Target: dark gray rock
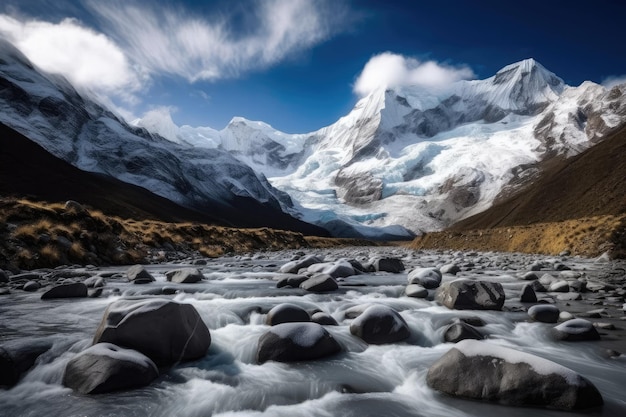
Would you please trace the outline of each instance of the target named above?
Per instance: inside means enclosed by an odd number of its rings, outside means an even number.
[[[151,358],[158,366],[167,365],[182,361],[197,359],[205,355],[211,343],[211,337],[208,329],[195,308],[189,304],[182,304],[164,299],[147,299],[145,300],[122,300],[112,303],[106,310],[94,338],[94,344],[107,342],[136,350]]]
[[[63,385],[83,394],[98,394],[140,387],[148,385],[159,376],[158,369],[152,360],[139,352],[129,349],[124,349],[109,343],[99,343],[78,354],[68,362],[63,378]]]
[[[135,284],[144,284],[149,283],[155,281],[155,278],[141,265],[134,265],[127,270],[127,276],[129,280]]]
[[[534,305],[528,309],[528,313],[529,317],[535,321],[546,323],[555,323],[559,320],[560,310],[556,306],[548,304],[543,304],[539,305]]]
[[[410,297],[417,298],[424,298],[428,297],[428,290],[422,286],[418,284],[409,284],[405,289],[405,294]]]
[[[341,347],[325,328],[319,324],[315,323],[282,323],[270,328],[259,340],[256,357],[258,363],[263,363],[270,360],[287,362],[314,360],[332,355],[341,351]]]
[[[54,343],[48,339],[31,339],[29,340],[16,340],[3,343],[0,347],[0,386],[11,387],[17,384],[21,376],[33,366],[38,357],[49,350]]]
[[[334,326],[338,325],[337,321],[331,316],[328,314],[324,312],[315,312],[311,317],[311,321],[317,323],[321,325],[327,325]]]
[[[300,284],[300,288],[310,292],[326,292],[333,291],[338,289],[338,284],[336,280],[331,276],[326,274],[318,274],[304,281]]]
[[[567,281],[565,280],[557,280],[559,281],[552,282],[549,287],[548,291],[551,292],[568,292],[569,290],[569,285]]]
[[[281,279],[277,282],[277,288],[289,287],[294,288],[299,288],[300,284],[308,279],[309,279],[309,277],[302,275],[298,275],[294,276],[291,276],[285,277]]]
[[[84,298],[88,296],[88,290],[87,286],[83,283],[77,282],[72,283],[68,283],[55,286],[51,288],[41,295],[42,300],[48,299],[69,298]]]
[[[444,265],[440,268],[440,272],[443,274],[448,274],[455,275],[461,271],[461,269],[457,264],[453,263]]]
[[[540,278],[539,273],[538,275],[536,271],[530,271],[526,273],[520,278],[523,280],[531,281],[533,280],[537,280]]]
[[[27,292],[34,292],[40,289],[41,288],[41,284],[39,282],[35,281],[28,281],[23,285],[22,289]]]
[[[445,330],[444,333],[444,342],[456,343],[462,340],[469,339],[481,340],[485,337],[476,329],[471,325],[463,322],[451,323]]]
[[[437,301],[443,305],[451,309],[466,309],[489,310],[501,310],[505,301],[505,295],[504,290],[501,284],[496,282],[482,281],[472,281],[465,279],[461,279],[445,283],[437,290],[436,297]]]
[[[353,266],[346,260],[338,260],[340,261],[333,262],[313,264],[307,268],[307,272],[311,274],[325,274],[330,276],[334,278],[347,277],[355,275],[356,273]]]
[[[283,323],[292,322],[307,322],[311,321],[310,317],[307,311],[296,305],[288,303],[283,303],[275,306],[268,312],[265,322],[269,325],[272,326]]]
[[[202,273],[198,269],[194,268],[184,268],[180,269],[166,272],[166,280],[175,283],[196,283],[202,281],[204,277]]]
[[[375,271],[382,272],[399,273],[405,270],[405,267],[403,263],[400,259],[388,257],[382,257],[370,260],[371,265],[374,267]]]
[[[553,328],[555,336],[558,340],[569,341],[588,341],[599,340],[600,336],[592,322],[579,318],[575,319],[571,319]]]
[[[427,383],[431,388],[456,397],[495,402],[507,405],[543,407],[564,410],[575,410],[599,406],[603,404],[602,396],[594,385],[586,379],[573,371],[555,363],[536,356],[500,346],[473,340],[465,340],[458,343],[430,367],[427,376]]]
[[[103,287],[107,284],[102,276],[93,276],[84,280],[83,283],[89,288],[96,288]]]
[[[406,322],[397,311],[389,307],[381,305],[372,305],[363,311],[350,325],[350,332],[361,339],[370,344],[382,344],[398,342],[407,339],[410,335],[410,331]]]
[[[542,284],[537,280],[533,281],[530,284],[532,288],[536,293],[539,292],[547,292],[547,290],[543,284]]]
[[[9,288],[5,287],[0,287],[0,295],[7,295],[11,294],[11,292]]]
[[[526,284],[522,289],[520,297],[520,301],[524,303],[533,303],[537,302],[537,297],[534,289],[532,284]]]
[[[8,283],[9,281],[9,276],[4,270],[0,269],[0,283]]]
[[[305,257],[298,260],[292,261],[289,262],[280,267],[279,272],[284,273],[298,273],[299,269],[306,268],[314,264],[323,262],[323,260],[318,257],[314,255],[310,255]]]
[[[441,284],[442,278],[442,274],[438,269],[434,268],[417,268],[409,273],[407,279],[410,284],[417,284],[422,286],[427,289],[432,289],[437,288]]]

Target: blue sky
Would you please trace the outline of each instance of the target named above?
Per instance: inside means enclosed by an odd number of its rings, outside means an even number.
[[[288,133],[304,133],[326,126],[349,112],[357,99],[379,83],[445,83],[456,79],[487,78],[506,65],[532,56],[572,86],[588,80],[610,84],[626,75],[623,20],[626,15],[626,2],[620,0],[572,1],[549,0],[520,2],[443,0],[433,1],[301,0],[225,0],[207,1],[173,0],[164,3],[145,0],[4,0],[0,8],[0,35],[8,38],[41,68],[63,73],[75,84],[114,104],[127,118],[139,117],[149,110],[167,108],[177,124],[223,128],[234,115],[264,121]]]

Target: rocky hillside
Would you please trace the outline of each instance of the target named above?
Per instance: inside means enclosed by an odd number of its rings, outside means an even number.
[[[445,232],[431,233],[416,239],[412,246],[422,248],[468,248],[484,250],[499,250],[548,253],[555,254],[567,250],[581,255],[595,256],[607,251],[615,257],[626,257],[626,157],[626,126],[610,134],[599,144],[570,159],[554,159],[541,165],[539,174],[518,193],[496,204],[486,211],[455,224]]]

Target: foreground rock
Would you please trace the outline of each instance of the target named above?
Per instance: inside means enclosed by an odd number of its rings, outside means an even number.
[[[48,339],[41,339],[39,340],[17,340],[4,343],[0,348],[0,386],[11,387],[17,384],[21,376],[33,366],[38,357],[50,349],[54,343]]]
[[[422,286],[427,289],[433,289],[439,287],[441,283],[442,279],[442,273],[438,269],[434,268],[419,268],[414,270],[409,273],[407,278],[410,284],[417,284]]]
[[[94,344],[105,342],[137,350],[150,358],[159,366],[172,364],[181,361],[196,359],[205,356],[211,342],[211,337],[208,329],[194,307],[189,304],[180,304],[166,299],[152,299],[148,300],[125,300],[114,302],[106,309],[103,318],[94,338]]]
[[[316,293],[333,291],[338,289],[338,284],[336,280],[331,276],[326,274],[318,274],[304,281],[300,284],[300,288],[310,292],[316,292]]]
[[[473,281],[465,279],[460,279],[445,283],[437,290],[436,296],[436,300],[445,306],[451,309],[465,309],[488,310],[501,310],[505,301],[505,295],[504,290],[501,284],[496,282],[480,281]]]
[[[398,312],[389,307],[381,305],[373,305],[364,310],[350,325],[350,332],[361,339],[370,344],[382,344],[398,342],[407,339],[410,335],[410,331],[406,322]]]
[[[572,319],[558,325],[554,329],[554,333],[557,339],[567,341],[586,341],[599,340],[600,336],[592,322],[582,319]]]
[[[121,348],[109,343],[100,343],[92,346],[79,354],[69,361],[66,367],[63,379],[63,384],[68,387],[83,394],[97,394],[145,386],[151,383],[159,375],[156,365],[146,356],[134,350]]]
[[[313,360],[329,356],[339,352],[341,348],[337,341],[328,332],[324,327],[316,323],[284,323],[274,326],[259,339],[256,358],[258,363],[263,363],[270,360],[282,362],[291,362],[298,361]]]
[[[596,387],[586,379],[569,369],[550,361],[536,356],[500,346],[472,340],[465,340],[458,343],[429,368],[426,381],[430,387],[456,397],[496,402],[507,405],[520,406],[534,406],[565,410],[583,409],[603,405],[603,399]]]

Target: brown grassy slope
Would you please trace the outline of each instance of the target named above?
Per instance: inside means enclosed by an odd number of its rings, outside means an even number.
[[[626,213],[626,126],[609,136],[603,141],[575,157],[565,160],[551,161],[543,167],[537,179],[531,184],[511,198],[497,204],[485,211],[455,224],[449,229],[458,230],[485,229],[490,228],[553,222],[603,215],[619,216]]]
[[[83,171],[53,156],[37,144],[0,122],[0,195],[32,198],[37,200],[53,202],[73,200],[98,208],[105,212],[126,218],[147,219],[160,219],[164,221],[199,221],[215,224],[225,224],[215,217],[184,208],[166,199],[156,195],[140,187],[128,184],[111,177]]]
[[[608,136],[605,140],[577,156],[566,160],[554,160],[544,165],[535,181],[513,196],[483,212],[459,222],[443,232],[433,233],[417,238],[411,245],[415,248],[440,248],[511,251],[555,254],[568,249],[577,255],[596,256],[608,250],[615,257],[626,257],[626,126]]]
[[[274,208],[268,207],[252,199],[242,198],[233,198],[231,204],[214,204],[204,207],[200,210],[194,210],[180,206],[143,188],[129,184],[108,176],[82,171],[60,159],[56,158],[34,142],[7,126],[0,123],[0,196],[10,196],[54,203],[75,200],[82,204],[91,206],[108,214],[125,218],[158,220],[166,222],[176,222],[187,221],[236,227],[249,227],[256,228],[264,226],[286,230],[292,230],[310,235],[328,236],[328,231],[296,219]]]

